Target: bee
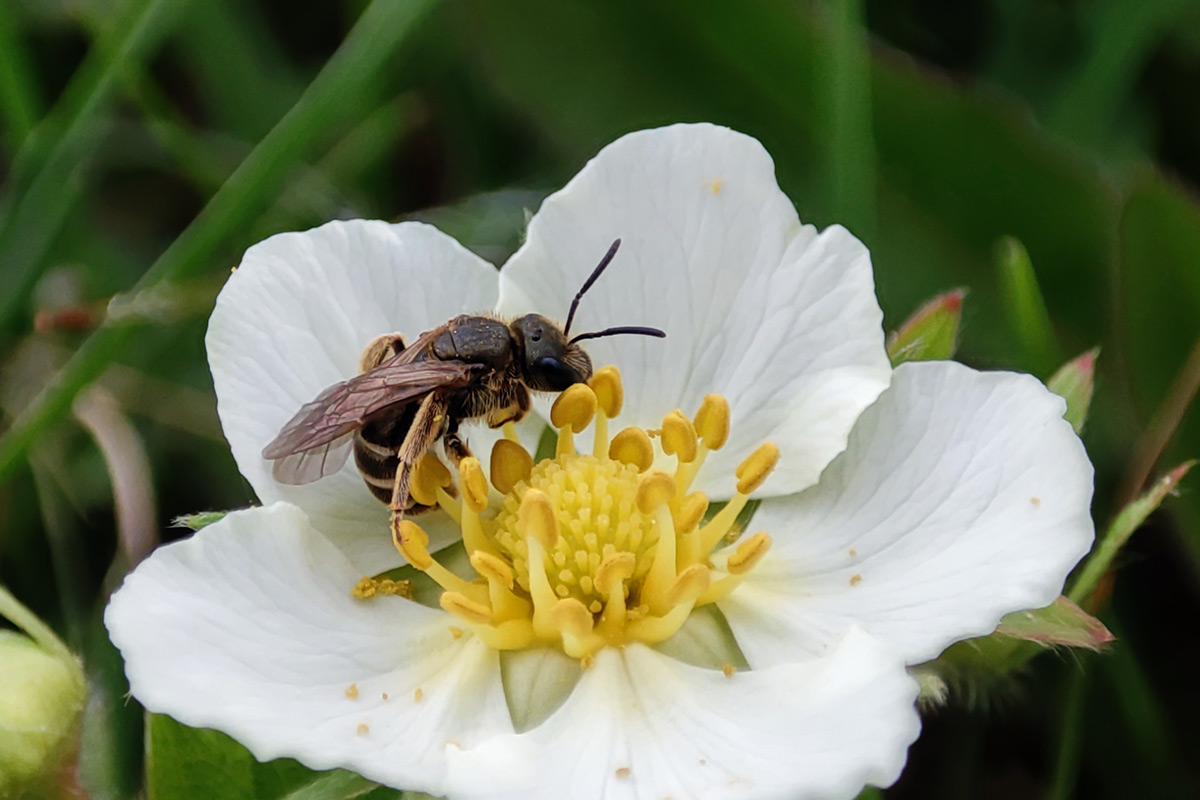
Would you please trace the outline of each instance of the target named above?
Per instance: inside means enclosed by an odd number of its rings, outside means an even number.
[[[409,496],[414,468],[440,438],[447,456],[456,464],[471,453],[458,431],[462,421],[481,419],[494,429],[519,420],[530,410],[530,391],[556,393],[589,379],[594,369],[579,341],[624,334],[666,337],[660,329],[636,326],[615,327],[569,336],[578,303],[615,257],[622,240],[617,238],[575,296],[563,328],[539,314],[528,314],[508,322],[485,315],[460,315],[406,343],[398,332],[377,337],[363,350],[359,375],[331,386],[299,410],[262,451],[262,458],[273,461],[273,475],[283,484],[304,485],[341,470],[352,449],[357,467],[371,493],[390,508],[393,534],[397,535],[403,514],[426,510]]]

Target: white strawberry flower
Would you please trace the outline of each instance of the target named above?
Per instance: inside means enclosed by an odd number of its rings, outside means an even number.
[[[1056,397],[1030,377],[934,362],[889,369],[867,249],[844,229],[804,227],[776,183],[771,159],[754,139],[711,125],[679,125],[626,136],[606,148],[532,218],[526,242],[499,272],[429,225],[346,221],[270,239],[250,249],[218,300],[207,337],[219,412],[240,469],[267,506],[234,513],[189,539],[161,549],[129,576],[105,616],[137,697],[149,709],[232,734],[260,758],[292,756],[315,768],[347,767],[388,785],[454,797],[853,797],[864,785],[894,782],[918,730],[915,683],[904,670],[962,638],[988,633],[1007,612],[1047,605],[1091,542],[1091,466]],[[363,579],[402,562],[388,535],[387,508],[372,497],[352,465],[308,487],[278,485],[260,451],[294,412],[327,386],[355,374],[361,349],[381,332],[401,331],[408,339],[458,313],[561,314],[598,259],[620,237],[618,257],[580,305],[575,330],[649,324],[668,331],[667,340],[620,336],[587,343],[594,363],[619,365],[536,409],[538,420],[492,449],[497,436],[468,427],[466,438],[483,460],[462,462],[456,501],[434,483],[422,489],[447,509],[407,520],[403,556],[430,579],[415,600],[383,595],[390,585]],[[561,435],[555,456],[532,465],[533,438],[550,417]],[[470,558],[457,577],[431,549],[460,534]],[[740,535],[733,521],[752,493],[762,500],[749,535]],[[730,501],[710,522],[700,521],[709,499]]]

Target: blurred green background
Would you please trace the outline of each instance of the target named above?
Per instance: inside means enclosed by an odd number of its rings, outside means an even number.
[[[107,594],[148,547],[182,533],[166,526],[177,515],[253,503],[221,436],[202,344],[207,315],[227,272],[248,245],[276,231],[302,229],[339,216],[433,221],[497,264],[516,247],[526,215],[606,143],[624,132],[678,121],[713,120],[758,137],[775,157],[781,184],[808,223],[844,223],[871,247],[886,324],[894,329],[928,297],[967,287],[959,358],[972,365],[1049,374],[1066,359],[1100,345],[1097,391],[1084,440],[1098,469],[1095,514],[1099,527],[1148,480],[1200,452],[1200,422],[1187,410],[1200,379],[1200,0],[749,0],[742,2],[527,0],[389,0],[306,3],[265,0],[0,0],[0,582],[51,623],[84,658],[91,685],[77,778],[92,797],[282,797],[304,781],[293,764],[253,767],[244,752],[160,720],[146,729],[98,620]],[[1119,639],[1105,654],[1043,654],[1018,676],[958,693],[947,707],[930,711],[903,778],[886,798],[1200,797],[1200,496],[1185,479],[1182,492],[1136,534],[1093,608]],[[1015,237],[1028,251],[1045,304],[1022,299],[1001,237]],[[184,776],[165,754],[143,765],[146,744],[206,766]]]

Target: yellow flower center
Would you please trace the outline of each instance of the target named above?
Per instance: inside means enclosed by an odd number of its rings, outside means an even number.
[[[695,608],[727,597],[770,548],[770,536],[761,532],[739,541],[733,525],[750,496],[773,470],[780,453],[772,443],[763,444],[737,468],[734,497],[705,523],[709,502],[704,493],[687,491],[709,452],[724,446],[729,430],[729,405],[721,395],[708,395],[693,419],[673,410],[655,432],[630,427],[609,438],[608,422],[620,412],[623,394],[618,370],[606,366],[586,385],[575,385],[558,397],[550,418],[559,435],[555,456],[537,463],[521,445],[511,423],[492,452],[490,485],[504,496],[497,507],[489,505],[489,482],[476,458],[465,458],[459,466],[459,500],[447,493],[451,474],[430,455],[416,470],[412,491],[417,502],[441,505],[462,526],[464,546],[478,578],[469,581],[454,574],[428,552],[428,536],[411,520],[402,521],[394,542],[409,563],[442,586],[441,606],[487,644],[503,651],[549,644],[585,661],[602,648],[636,642],[655,644],[674,636]],[[575,453],[574,435],[594,425],[592,454]],[[657,448],[676,462],[673,473],[651,469]]]

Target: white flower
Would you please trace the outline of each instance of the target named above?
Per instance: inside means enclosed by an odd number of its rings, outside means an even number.
[[[1056,399],[1032,378],[936,362],[889,369],[867,251],[845,229],[804,227],[776,184],[769,156],[751,138],[709,125],[681,125],[629,135],[609,146],[533,217],[526,242],[500,273],[427,225],[354,222],[274,237],[251,249],[219,298],[208,338],[219,412],[239,467],[268,507],[239,512],[146,560],[115,595],[105,618],[138,700],[187,724],[227,730],[263,759],[290,755],[315,768],[345,766],[389,785],[458,797],[852,797],[865,785],[895,781],[918,730],[914,682],[902,668],[934,656],[953,641],[990,631],[1007,612],[1049,604],[1091,542],[1091,468]],[[378,334],[398,330],[409,338],[462,312],[559,314],[615,238],[624,240],[618,258],[583,300],[574,330],[625,324],[660,326],[669,338],[616,337],[588,343],[594,362],[619,364],[626,390],[620,424],[657,431],[658,449],[637,430],[610,450],[607,423],[620,406],[615,382],[563,394],[556,412],[577,433],[595,416],[597,459],[587,460],[592,434],[561,436],[558,458],[523,474],[504,506],[483,512],[487,470],[463,468],[459,513],[482,585],[442,576],[441,608],[392,597],[353,598],[357,581],[400,563],[388,537],[386,508],[371,496],[352,466],[309,487],[277,485],[259,452],[302,403],[356,371],[361,348]],[[722,546],[733,517],[752,491],[765,498],[752,523],[766,532]],[[602,545],[617,520],[649,532],[624,561]],[[710,526],[696,528],[702,497],[733,500]],[[435,563],[414,526],[404,553],[423,570]],[[595,492],[613,492],[612,521],[581,510]],[[437,513],[416,518],[438,544],[456,526]],[[485,460],[494,438],[477,429],[467,439]],[[718,607],[737,647],[712,616],[692,609]],[[743,669],[716,669],[741,649]],[[669,411],[703,407],[695,422]]]

